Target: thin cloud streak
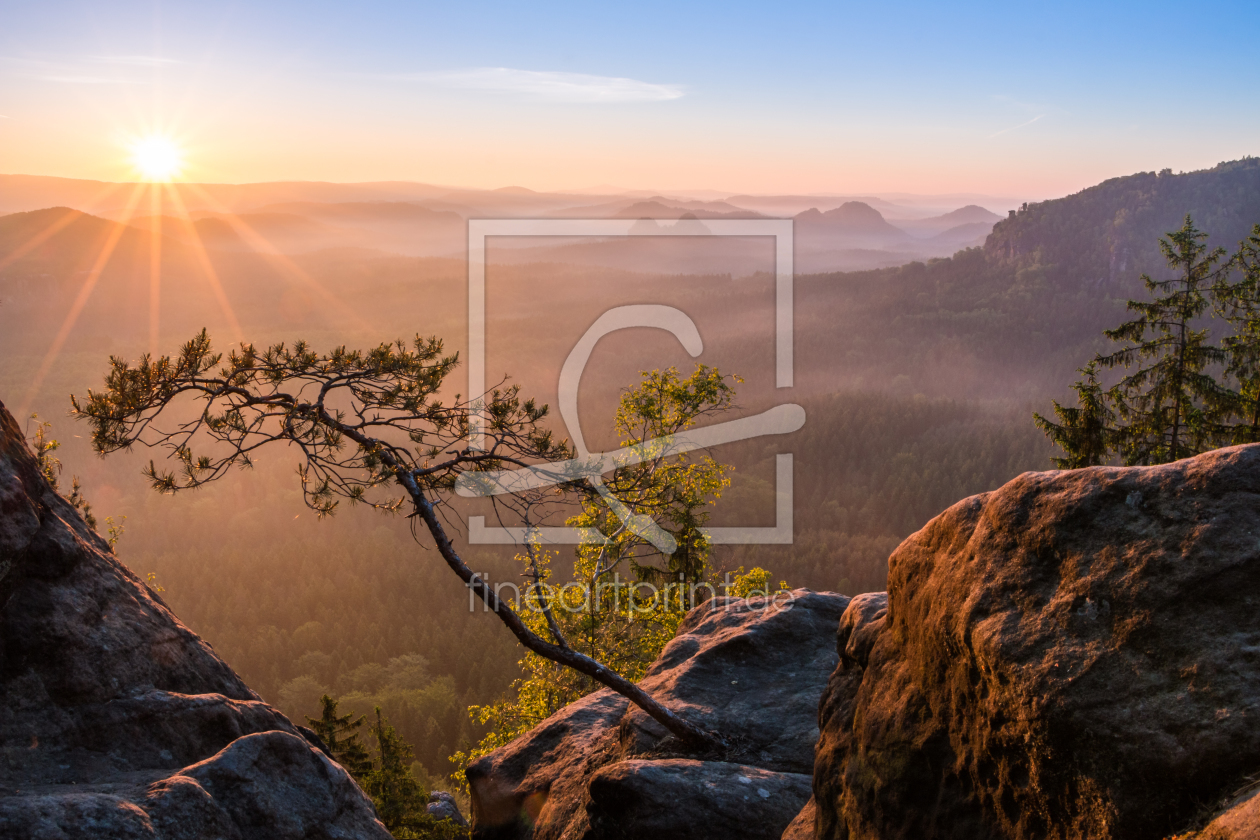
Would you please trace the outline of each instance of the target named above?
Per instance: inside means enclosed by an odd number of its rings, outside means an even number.
[[[530,100],[566,103],[615,103],[665,101],[681,98],[686,94],[681,85],[651,83],[633,79],[564,72],[534,71],[509,68],[475,68],[470,70],[411,74],[400,78],[450,88],[515,94]]]
[[[105,85],[131,85],[140,83],[130,80],[89,76],[65,76],[53,75],[51,76],[33,76],[29,77],[42,81],[66,84]]]
[[[1034,123],[1046,116],[1045,114],[1041,114],[1025,122],[999,131],[987,137],[986,139],[992,139],[1003,134],[1025,127]]]
[[[182,63],[175,59],[152,56],[132,55],[128,56],[94,56],[90,60],[95,62],[118,65],[137,66],[158,66]]]

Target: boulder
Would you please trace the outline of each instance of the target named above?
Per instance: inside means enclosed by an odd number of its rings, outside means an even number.
[[[1260,487],[1260,446],[1227,448],[1167,465],[1143,468],[1097,468],[1024,474],[997,490],[959,502],[905,541],[890,558],[886,605],[873,596],[853,599],[840,624],[841,660],[824,693],[814,779],[818,838],[1165,838],[1190,824],[1205,802],[1216,801],[1260,766]]]
[[[441,791],[435,791],[430,794],[428,803],[426,807],[427,813],[435,819],[440,820],[449,820],[462,827],[466,827],[468,824],[466,819],[460,810],[455,799],[451,794]]]
[[[108,546],[46,482],[14,419],[0,403],[0,838],[247,838],[389,838],[370,801],[339,766],[324,755],[309,735],[262,701],[205,643],[172,614],[160,597],[117,560]]]
[[[690,755],[654,721],[613,691],[600,690],[566,707],[523,736],[469,766],[474,836],[511,838],[736,837],[777,839],[809,799],[819,697],[837,660],[834,630],[850,599],[842,595],[798,590],[774,599],[717,598],[692,610],[640,684],[657,699],[687,717],[723,734],[730,746],[719,755]]]
[[[586,810],[592,834],[634,840],[656,840],[661,837],[690,838],[697,840],[736,840],[779,837],[810,796],[812,778],[809,774],[783,773],[728,762],[681,759],[644,760],[630,759],[603,766],[588,781],[590,800]]]

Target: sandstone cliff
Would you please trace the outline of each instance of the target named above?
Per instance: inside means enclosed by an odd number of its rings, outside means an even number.
[[[1260,445],[1220,450],[1172,464],[1148,468],[1104,468],[1025,474],[996,491],[960,501],[905,541],[890,558],[888,595],[855,597],[840,624],[841,663],[829,682],[820,710],[821,736],[814,768],[815,836],[822,838],[1013,838],[1156,840],[1187,829],[1211,805],[1238,788],[1260,765]],[[1225,837],[1257,835],[1254,800],[1243,796],[1217,824]]]
[[[356,838],[390,840],[369,801],[341,767],[312,745],[308,735],[258,698],[205,642],[180,623],[156,594],[121,564],[72,507],[47,485],[13,418],[0,403],[0,753],[0,839],[35,840],[73,838],[171,840],[264,840]]]

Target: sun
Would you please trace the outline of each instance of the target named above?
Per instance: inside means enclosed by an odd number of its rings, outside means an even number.
[[[170,139],[164,136],[155,135],[137,139],[131,145],[132,164],[145,180],[155,182],[169,181],[180,173],[184,164],[182,150]]]

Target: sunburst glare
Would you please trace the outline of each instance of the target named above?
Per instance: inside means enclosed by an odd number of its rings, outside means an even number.
[[[184,165],[183,152],[175,142],[168,137],[156,135],[139,138],[130,145],[132,163],[137,172],[147,181],[156,182],[167,182],[179,175]]]

